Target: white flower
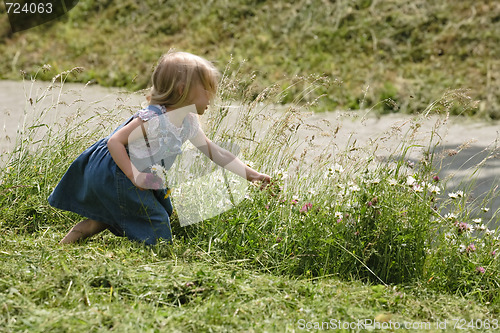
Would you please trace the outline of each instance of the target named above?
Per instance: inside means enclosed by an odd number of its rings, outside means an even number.
[[[484,207],[482,208],[483,212],[488,212],[490,209],[486,207]]]
[[[343,213],[341,212],[335,212],[335,217],[339,219],[343,218]]]
[[[398,184],[396,180],[392,178],[388,180],[389,185],[392,186],[396,186]]]
[[[408,176],[407,181],[406,179],[406,184],[409,186],[413,186],[416,182],[415,178],[411,176]]]
[[[457,217],[458,216],[453,213],[447,213],[445,216],[446,219],[453,220],[457,218]]]
[[[464,195],[463,191],[458,191],[456,192],[452,192],[448,194],[449,197],[453,199],[455,199],[463,197]]]
[[[360,187],[356,185],[353,185],[348,189],[353,192],[357,192],[360,191]]]
[[[477,229],[483,231],[487,229],[487,227],[483,224],[481,224],[481,225],[477,227]]]
[[[344,168],[340,165],[336,163],[335,163],[334,167],[334,171],[338,173],[342,173],[344,170]]]
[[[485,231],[486,235],[493,235],[495,231],[493,230],[491,230],[487,228],[486,229]]]
[[[459,252],[462,253],[466,250],[467,247],[465,245],[461,244],[459,247]]]
[[[370,183],[373,184],[378,184],[382,181],[378,178],[375,178],[371,180]]]
[[[422,186],[421,186],[418,184],[414,184],[413,186],[413,190],[416,192],[423,192],[423,190]]]
[[[473,219],[472,221],[477,224],[481,223],[482,221],[482,219],[480,218],[475,218],[477,219]]]
[[[431,193],[436,194],[440,194],[440,188],[438,186],[434,185],[430,185],[428,188]]]

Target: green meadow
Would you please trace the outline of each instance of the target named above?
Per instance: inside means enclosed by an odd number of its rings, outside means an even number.
[[[414,332],[497,331],[500,309],[499,212],[491,209],[491,201],[499,196],[494,183],[486,195],[475,197],[469,184],[450,190],[451,177],[439,177],[443,155],[438,152],[440,119],[426,142],[417,141],[423,122],[434,115],[463,115],[498,119],[497,61],[491,56],[499,44],[495,30],[500,9],[494,2],[318,1],[279,2],[261,1],[167,2],[158,7],[158,1],[126,1],[118,3],[107,1],[83,1],[63,19],[13,36],[6,32],[0,46],[6,60],[0,63],[2,78],[19,78],[19,69],[23,69],[28,100],[14,148],[1,156],[0,191],[0,331],[11,332],[188,332],[266,332],[404,330]],[[141,89],[147,86],[149,72],[159,55],[172,46],[216,59],[223,75],[218,95],[206,115],[207,132],[214,141],[230,140],[237,143],[246,162],[274,177],[272,184],[265,189],[250,185],[243,199],[218,216],[181,228],[176,212],[172,217],[173,242],[147,246],[104,233],[79,244],[61,247],[57,242],[82,217],[49,207],[47,198],[71,162],[86,148],[121,122],[116,116],[134,112],[127,103],[95,113],[85,95],[73,102],[75,113],[53,124],[46,119],[59,110],[65,82],[74,81]],[[358,108],[368,113],[404,112],[413,114],[406,132],[389,134],[400,143],[381,160],[369,148],[347,144],[332,153],[336,133],[334,124],[326,124],[304,145],[297,133],[309,111]],[[30,91],[30,80],[50,80],[45,90]],[[499,156],[497,146],[472,172],[471,180],[489,159]],[[384,146],[387,142],[381,137],[370,144]],[[201,191],[215,185],[201,184]],[[411,157],[420,151],[417,163]]]

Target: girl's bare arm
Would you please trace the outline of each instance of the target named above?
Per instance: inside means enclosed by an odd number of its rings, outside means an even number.
[[[270,183],[270,176],[258,172],[245,164],[232,153],[220,147],[207,138],[203,131],[199,130],[197,134],[192,138],[190,140],[197,148],[214,162],[220,166],[252,182],[255,181],[262,181],[266,183]]]

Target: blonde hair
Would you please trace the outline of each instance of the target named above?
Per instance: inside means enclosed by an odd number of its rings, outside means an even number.
[[[171,50],[160,58],[151,78],[152,82],[152,87],[147,97],[149,104],[156,104],[174,107],[178,106],[185,102],[189,94],[191,87],[200,84],[213,96],[216,92],[219,78],[219,73],[212,63],[201,57],[185,52],[180,52]]]

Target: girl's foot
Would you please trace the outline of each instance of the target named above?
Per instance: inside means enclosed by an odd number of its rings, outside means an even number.
[[[83,240],[96,234],[101,232],[106,229],[107,229],[107,225],[101,222],[92,219],[88,219],[80,222],[71,229],[65,237],[61,240],[59,244],[67,244],[74,243],[78,241]]]

